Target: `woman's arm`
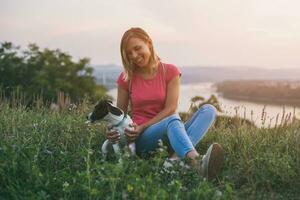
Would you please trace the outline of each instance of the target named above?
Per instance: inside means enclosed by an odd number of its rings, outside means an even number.
[[[129,101],[129,95],[128,91],[127,91],[124,89],[120,87],[118,87],[117,102],[117,107],[118,107],[124,111],[124,113],[128,113],[127,112]]]
[[[156,116],[147,122],[141,125],[143,129],[144,129],[158,122],[166,117],[175,113],[178,105],[179,94],[179,90],[180,80],[179,75],[175,77],[168,83],[167,88],[166,101],[163,110],[156,115]]]

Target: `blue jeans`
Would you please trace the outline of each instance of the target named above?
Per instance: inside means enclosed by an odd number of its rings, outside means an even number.
[[[158,146],[158,141],[160,140],[169,142],[174,150],[178,157],[184,158],[189,151],[194,150],[196,146],[206,133],[214,121],[216,117],[216,110],[214,106],[207,104],[205,104],[184,124],[181,120],[178,114],[174,114],[167,117],[163,119],[159,122],[148,127],[136,141],[136,150],[138,155],[142,155],[154,151]]]

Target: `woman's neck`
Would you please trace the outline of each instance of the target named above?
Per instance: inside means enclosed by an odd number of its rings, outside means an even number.
[[[148,67],[141,67],[143,68],[137,67],[136,69],[136,73],[143,77],[143,78],[148,79],[153,78],[156,74],[158,70],[159,64],[155,64],[157,65],[146,66]]]
[[[158,68],[158,64],[151,64],[153,65],[149,65],[145,67],[136,67],[136,72],[143,75],[150,75],[155,74]]]

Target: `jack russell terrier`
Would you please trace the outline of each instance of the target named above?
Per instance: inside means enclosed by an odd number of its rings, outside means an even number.
[[[105,100],[101,100],[103,101],[98,102],[93,111],[87,115],[87,123],[92,123],[98,120],[104,121],[107,122],[109,126],[113,129],[118,131],[120,135],[121,139],[125,140],[125,135],[124,130],[125,128],[130,129],[134,128],[129,125],[133,123],[133,122],[129,115],[125,114],[121,109],[115,106],[113,106],[111,101]],[[109,140],[105,140],[101,149],[104,157],[105,159],[108,151],[108,145],[110,144]],[[121,153],[119,143],[112,144],[114,152],[118,155],[122,154]],[[131,155],[136,155],[135,148],[135,143],[129,143],[128,146],[131,153]]]

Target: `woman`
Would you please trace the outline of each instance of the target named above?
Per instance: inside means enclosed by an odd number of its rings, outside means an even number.
[[[158,141],[161,139],[170,143],[175,152],[173,158],[178,156],[180,159],[189,158],[189,163],[192,167],[197,168],[201,171],[202,175],[208,178],[212,178],[216,176],[223,162],[224,156],[224,152],[221,146],[216,143],[210,146],[205,156],[201,160],[195,147],[207,131],[214,121],[216,114],[215,108],[210,105],[204,105],[196,112],[188,122],[184,124],[176,112],[179,95],[180,73],[177,67],[171,64],[162,63],[159,58],[155,53],[152,41],[148,34],[142,28],[131,28],[124,33],[121,42],[121,55],[124,68],[124,72],[118,78],[118,87],[117,106],[127,112],[130,103],[134,130],[125,130],[127,141],[130,142],[135,141],[138,156],[153,151],[158,147]],[[120,139],[117,131],[111,130],[107,132],[107,139],[114,143]]]

